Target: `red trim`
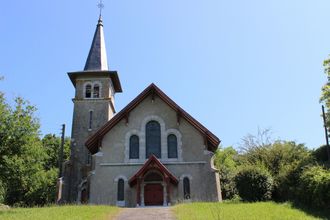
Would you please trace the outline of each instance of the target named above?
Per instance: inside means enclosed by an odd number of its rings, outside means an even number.
[[[174,110],[183,118],[186,120],[193,126],[203,135],[206,137],[208,143],[207,146],[208,150],[215,151],[220,143],[219,138],[212,133],[200,123],[185,111],[172,100],[162,91],[154,84],[152,83],[123,109],[119,112],[109,121],[103,126],[93,135],[87,140],[85,144],[90,152],[94,154],[98,152],[98,145],[97,147],[98,140],[102,140],[105,134],[107,133],[118,123],[131,111],[143,101],[147,97],[151,94],[153,96],[157,95],[159,98],[167,104]]]
[[[178,180],[157,158],[153,155],[150,156],[150,157],[140,169],[136,174],[129,179],[129,183],[131,187],[138,183],[138,179],[143,177],[149,170],[154,169],[152,170],[157,170],[161,172],[165,178],[169,178],[169,181],[174,184],[177,185],[179,181]]]

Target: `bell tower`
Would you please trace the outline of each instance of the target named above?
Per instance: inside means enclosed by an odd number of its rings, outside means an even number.
[[[83,71],[69,72],[68,75],[75,89],[75,96],[72,100],[74,104],[71,140],[71,152],[70,161],[65,164],[62,200],[64,202],[84,202],[88,200],[88,175],[91,168],[91,156],[85,145],[86,140],[93,134],[103,125],[112,118],[115,112],[115,94],[122,92],[121,86],[117,71],[111,71],[108,66],[104,36],[102,16],[100,14],[92,43],[85,66]]]

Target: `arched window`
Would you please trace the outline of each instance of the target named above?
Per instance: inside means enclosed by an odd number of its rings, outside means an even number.
[[[177,145],[177,139],[176,135],[172,134],[170,134],[169,136],[168,134],[167,140],[168,154],[168,158],[178,158]]]
[[[117,201],[124,201],[124,181],[123,179],[119,179],[118,182],[117,197]]]
[[[129,148],[129,159],[139,159],[139,137],[136,135],[134,135],[130,137]]]
[[[99,98],[100,96],[100,88],[99,84],[95,84],[93,88],[93,98]]]
[[[183,187],[184,195],[184,199],[186,199],[186,200],[191,198],[190,195],[190,181],[188,177],[185,177],[183,180]]]
[[[154,154],[156,157],[161,158],[161,133],[160,124],[156,121],[151,121],[146,124],[146,158],[149,158],[150,155]]]
[[[91,98],[92,90],[92,86],[89,84],[87,84],[85,88],[85,98]]]

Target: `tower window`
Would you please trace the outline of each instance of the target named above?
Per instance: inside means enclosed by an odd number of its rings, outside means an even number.
[[[89,114],[89,130],[93,129],[92,128],[93,115],[93,111],[90,111]]]
[[[91,98],[92,88],[93,87],[89,84],[87,84],[85,88],[85,98]]]
[[[136,135],[134,135],[130,137],[129,150],[129,159],[139,159],[139,137]]]
[[[92,162],[92,156],[90,152],[88,152],[87,159],[87,164],[91,164]]]
[[[89,99],[94,98],[100,98],[101,96],[101,89],[102,87],[100,82],[98,81],[94,82],[86,82],[84,86],[84,97]]]
[[[169,136],[168,134],[167,140],[168,154],[168,158],[176,158],[178,157],[177,146],[177,139],[176,135],[172,134],[170,134]]]
[[[95,84],[93,90],[93,98],[99,98],[100,96],[100,86],[97,84]]]

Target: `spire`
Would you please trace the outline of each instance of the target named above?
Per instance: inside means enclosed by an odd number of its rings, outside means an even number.
[[[101,14],[100,14],[96,30],[94,36],[93,40],[89,53],[85,66],[84,71],[95,71],[109,70],[108,67],[106,51],[104,36],[103,27],[102,17]]]

